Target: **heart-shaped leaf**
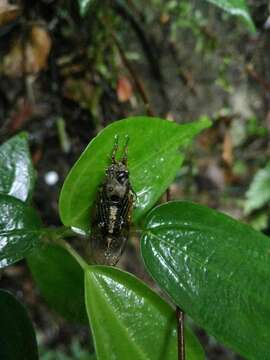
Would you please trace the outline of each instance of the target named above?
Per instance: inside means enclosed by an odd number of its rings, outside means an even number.
[[[21,201],[11,196],[0,194],[0,264],[0,268],[7,266],[23,258],[31,252],[34,248],[40,244],[40,238],[42,234],[42,230],[40,229],[41,223],[39,218],[34,209],[30,208]]]
[[[0,324],[0,359],[7,360],[13,360],[17,359],[26,360],[38,360],[38,353],[36,340],[34,330],[32,324],[24,307],[21,303],[17,301],[15,297],[6,291],[0,290],[0,315],[1,319]]]
[[[34,279],[47,303],[60,314],[71,322],[88,323],[84,301],[84,273],[80,266],[76,261],[66,250],[59,246],[53,245],[48,245],[38,249],[26,259]]]
[[[92,140],[71,170],[63,186],[60,197],[60,216],[65,225],[89,231],[90,227],[90,218],[91,208],[95,200],[97,190],[104,177],[106,168],[110,163],[110,158],[115,141],[115,136],[119,136],[119,156],[121,155],[127,135],[129,137],[128,154],[128,166],[130,173],[130,180],[137,197],[136,206],[133,214],[135,222],[155,204],[175,177],[183,160],[183,153],[179,153],[179,148],[183,149],[185,145],[190,144],[194,136],[211,124],[207,120],[181,125],[156,118],[136,117],[115,122],[104,129],[97,137]]]
[[[35,174],[30,155],[29,150],[26,133],[21,133],[13,137],[0,146],[0,192],[13,196],[23,201],[28,200],[31,196],[32,191],[34,186]]]
[[[97,357],[100,360],[109,360],[113,359],[124,360],[128,359],[133,360],[169,360],[177,358],[177,346],[176,319],[174,310],[163,300],[149,288],[144,284],[133,276],[116,268],[101,266],[90,266],[86,269],[85,276],[85,289],[86,305],[94,340]],[[185,331],[186,343],[186,354],[187,360],[197,360],[204,359],[203,351],[198,341],[187,327]]]
[[[256,30],[254,23],[251,17],[245,0],[207,0],[208,2],[213,4],[219,7],[228,13],[239,17],[242,18],[245,23],[249,29],[253,32],[257,31]]]
[[[270,284],[269,280],[270,266],[270,239],[264,235],[241,223],[225,215],[206,207],[186,202],[170,202],[154,209],[147,215],[141,246],[143,258],[147,269],[163,290],[167,292],[174,301],[178,305],[199,324],[222,342],[249,359],[257,359],[264,360],[269,359],[270,328]]]

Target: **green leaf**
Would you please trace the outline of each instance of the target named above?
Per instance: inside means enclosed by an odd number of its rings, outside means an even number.
[[[174,310],[162,299],[143,283],[131,275],[116,268],[101,266],[89,266],[85,273],[85,294],[87,311],[93,335],[97,357],[100,360],[109,360],[113,359],[124,360],[128,359],[141,360],[156,360],[177,359],[177,344],[176,319]],[[197,360],[204,359],[203,351],[198,341],[189,329],[185,329],[187,360]]]
[[[257,31],[256,30],[255,26],[251,17],[245,0],[207,0],[208,2],[213,4],[217,6],[225,11],[231,15],[237,16],[243,19],[243,20],[247,26],[253,33]]]
[[[13,360],[17,359],[24,360],[38,360],[38,353],[36,340],[34,330],[25,308],[21,303],[17,301],[15,297],[6,291],[0,290],[0,315],[1,319],[0,324],[0,359],[7,360]]]
[[[30,155],[26,133],[21,133],[13,137],[0,146],[0,192],[13,196],[23,201],[28,200],[31,196],[34,186],[35,174]]]
[[[89,231],[90,225],[91,208],[95,200],[97,190],[104,177],[106,168],[110,163],[110,158],[115,140],[115,135],[119,135],[119,153],[122,154],[123,147],[126,140],[126,135],[129,135],[128,160],[128,165],[131,183],[137,195],[137,200],[133,214],[135,222],[155,204],[175,177],[183,161],[183,153],[178,150],[191,143],[193,137],[206,127],[210,126],[210,122],[206,120],[183,125],[156,118],[136,117],[115,122],[104,129],[97,137],[92,140],[71,170],[63,186],[60,197],[60,216],[65,225]]]
[[[26,205],[21,201],[11,196],[0,194],[0,268],[7,266],[23,258],[31,252],[36,247],[40,244],[40,238],[42,234],[42,230],[40,228],[41,223],[38,216],[34,210]]]
[[[81,16],[84,17],[87,13],[90,7],[94,1],[92,0],[78,0],[79,7]]]
[[[266,229],[267,229],[268,225],[268,216],[267,214],[263,212],[259,212],[250,219],[249,220],[249,225],[253,227],[254,229],[258,231],[262,231]]]
[[[34,279],[42,295],[50,306],[69,321],[80,323],[88,323],[84,301],[84,276],[83,271],[76,261],[66,250],[61,247],[53,245],[47,245],[42,248],[40,248],[26,259]]]
[[[250,214],[252,211],[260,208],[267,204],[270,200],[270,163],[263,169],[261,169],[256,173],[246,194],[246,198],[244,209],[245,214]]]
[[[225,215],[206,207],[186,202],[170,202],[154,209],[147,215],[141,246],[143,258],[147,269],[162,289],[168,293],[175,303],[211,334],[225,344],[249,359],[257,359],[264,360],[269,359],[270,328],[270,284],[269,280],[270,266],[270,239],[266,236],[239,222]]]

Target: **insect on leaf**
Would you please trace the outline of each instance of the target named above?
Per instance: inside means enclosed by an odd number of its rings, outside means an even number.
[[[89,144],[71,170],[65,181],[60,194],[59,207],[62,222],[67,226],[73,227],[88,232],[91,224],[89,220],[99,187],[103,182],[106,170],[110,164],[112,151],[116,134],[119,138],[119,155],[123,149],[126,136],[129,136],[128,153],[128,166],[130,183],[137,196],[133,213],[133,221],[138,222],[142,217],[157,201],[174,179],[183,161],[185,147],[190,144],[195,136],[211,124],[208,120],[204,120],[182,125],[157,118],[143,117],[135,117],[118,121],[108,126],[95,137]]]
[[[117,136],[111,158],[111,164],[106,170],[105,178],[101,187],[99,188],[92,216],[92,229],[89,243],[90,247],[89,252],[91,256],[92,262],[98,264],[115,265],[123,252],[128,239],[134,195],[129,179],[129,172],[127,167],[128,155],[128,137],[125,145],[122,158],[119,160],[115,159],[118,149],[118,138]]]

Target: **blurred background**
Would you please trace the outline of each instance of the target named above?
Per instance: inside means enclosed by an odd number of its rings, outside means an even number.
[[[185,162],[170,190],[171,198],[187,199],[215,208],[251,225],[258,230],[269,234],[270,166],[269,158],[270,102],[270,22],[268,0],[248,0],[250,13],[257,29],[253,34],[239,18],[233,17],[205,1],[193,0],[117,0],[113,1],[35,0],[8,1],[0,0],[0,137],[1,143],[16,133],[23,130],[29,133],[32,158],[37,172],[34,202],[47,226],[61,225],[57,206],[60,189],[69,170],[90,140],[104,127],[113,121],[134,115],[153,115],[181,123],[207,117],[213,121],[213,126],[198,137],[187,153]],[[35,286],[26,264],[22,261],[0,272],[0,287],[11,290],[26,304],[37,331],[42,360],[90,359],[89,355],[92,344],[86,327],[68,323],[48,307]],[[138,250],[138,239],[131,240],[120,266],[153,285],[142,266]],[[241,359],[193,324],[209,359]]]

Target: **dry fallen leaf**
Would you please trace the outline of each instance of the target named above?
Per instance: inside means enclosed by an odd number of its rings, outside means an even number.
[[[7,0],[0,0],[0,26],[6,25],[7,24],[12,21],[16,19],[20,13],[20,8],[16,5],[9,4]]]
[[[133,93],[133,89],[130,81],[128,78],[123,76],[124,77],[119,78],[117,84],[117,97],[120,102],[127,102],[131,97]]]
[[[51,48],[51,39],[48,32],[41,26],[37,25],[33,25],[28,38],[25,43],[25,45],[23,48],[23,42],[21,38],[17,39],[11,49],[9,53],[4,57],[2,70],[5,75],[12,77],[18,77],[23,75],[24,73],[29,74],[36,74],[45,68],[46,68],[48,56]]]
[[[42,27],[36,25],[32,27],[30,41],[27,49],[29,53],[29,60],[28,65],[29,67],[28,72],[36,73],[45,68],[47,64],[47,60],[52,46],[51,38],[48,32]],[[30,60],[32,54],[32,64]]]

